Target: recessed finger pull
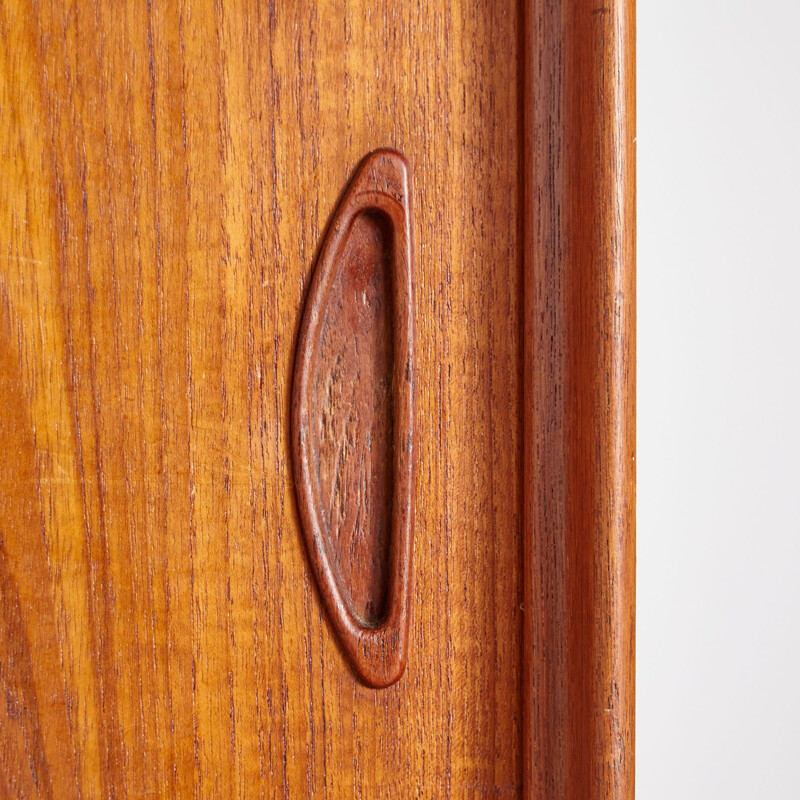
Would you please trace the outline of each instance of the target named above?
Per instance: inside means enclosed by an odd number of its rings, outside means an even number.
[[[292,406],[292,444],[298,503],[305,545],[326,611],[343,649],[359,677],[370,686],[385,687],[400,679],[407,659],[413,572],[414,387],[415,383],[414,294],[409,165],[399,152],[383,149],[369,154],[361,163],[340,202],[325,234],[305,305],[296,354]]]

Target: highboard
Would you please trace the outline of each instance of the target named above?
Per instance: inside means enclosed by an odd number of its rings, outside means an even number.
[[[466,0],[279,2],[42,2],[9,0],[0,9],[0,798],[399,798],[522,797],[540,800],[632,800],[634,784],[635,428],[635,26],[633,0]]]

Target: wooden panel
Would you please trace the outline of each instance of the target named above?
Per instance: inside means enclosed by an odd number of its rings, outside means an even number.
[[[521,345],[519,219],[518,12],[516,2],[395,2],[255,3],[37,3],[15,0],[0,6],[0,376],[0,582],[4,612],[0,630],[0,792],[13,797],[265,796],[424,797],[515,795],[521,783]],[[399,684],[378,693],[359,684],[335,643],[307,565],[297,521],[288,436],[291,365],[303,299],[327,215],[364,152],[390,145],[406,153],[415,175],[418,352],[416,588],[408,669]]]
[[[635,25],[633,0],[612,0],[601,7],[577,0],[554,2],[536,0],[527,6],[524,33],[524,106],[525,448],[525,785],[528,798],[632,798],[634,793],[635,415]]]

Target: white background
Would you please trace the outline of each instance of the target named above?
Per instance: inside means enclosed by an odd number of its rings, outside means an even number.
[[[800,794],[800,227],[800,0],[639,0],[638,10],[638,437],[637,800],[798,800]]]

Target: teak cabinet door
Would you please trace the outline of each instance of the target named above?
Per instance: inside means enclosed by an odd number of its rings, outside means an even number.
[[[633,797],[633,14],[631,2],[409,2],[9,2],[0,8],[0,798]],[[403,155],[410,196],[394,195],[408,216],[407,252],[398,243],[404,218],[359,209],[358,230],[334,254],[309,381],[297,390],[318,440],[310,468],[335,590],[327,589],[304,507],[302,450],[293,448],[293,392],[313,304],[313,281],[360,163],[381,147]],[[386,616],[401,575],[392,548],[407,524],[411,539],[406,603],[372,661],[356,652]],[[398,358],[413,344],[413,383],[405,396]],[[402,294],[399,268],[408,262],[413,293]],[[385,655],[407,623],[402,655]],[[407,484],[407,517],[394,512]],[[336,618],[336,597],[355,612]]]

